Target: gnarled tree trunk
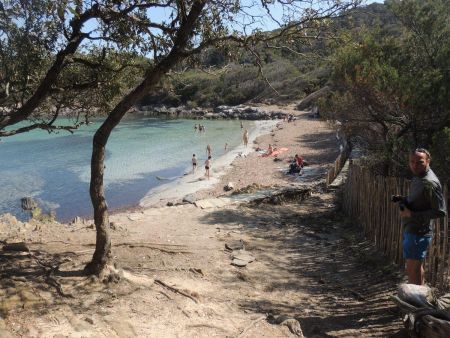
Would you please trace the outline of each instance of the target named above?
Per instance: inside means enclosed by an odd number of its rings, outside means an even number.
[[[103,185],[104,168],[105,148],[107,141],[107,137],[101,133],[101,127],[94,136],[91,163],[90,195],[94,210],[94,218],[96,229],[96,245],[94,254],[91,262],[85,267],[85,271],[90,274],[99,274],[105,267],[110,259],[111,247],[111,243],[109,233],[109,218]]]
[[[146,75],[143,81],[133,90],[123,98],[109,114],[107,118],[94,135],[91,163],[91,172],[90,195],[94,210],[94,217],[96,229],[96,248],[91,262],[86,265],[85,269],[86,273],[99,275],[107,265],[111,257],[111,242],[109,234],[109,216],[103,186],[105,149],[110,134],[114,128],[121,120],[128,110],[146,93],[154,89],[164,75],[180,61],[188,56],[184,51],[198,19],[205,5],[205,1],[195,1],[192,6],[188,15],[178,30],[174,45],[170,53],[152,68]]]

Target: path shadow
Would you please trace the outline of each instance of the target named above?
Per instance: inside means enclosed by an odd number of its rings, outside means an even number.
[[[31,310],[38,313],[42,316],[48,314],[58,305],[68,305],[74,313],[82,313],[90,309],[82,301],[88,295],[92,298],[111,298],[107,291],[110,286],[100,283],[91,277],[86,275],[83,269],[85,264],[77,259],[77,254],[73,252],[50,253],[44,250],[32,250],[23,252],[7,251],[0,251],[0,269],[1,273],[0,284],[0,314],[4,319],[11,313]]]
[[[229,289],[238,288],[246,279],[260,286],[261,296],[244,298],[239,305],[246,310],[257,313],[285,314],[297,318],[302,325],[304,333],[309,337],[328,337],[330,332],[334,335],[400,337],[401,327],[400,315],[395,306],[389,299],[390,295],[395,293],[396,286],[401,279],[398,268],[387,263],[371,244],[362,238],[359,230],[337,210],[333,200],[325,200],[319,195],[315,195],[299,204],[295,203],[276,205],[264,204],[217,210],[206,215],[202,221],[209,223],[220,224],[226,229],[234,229],[239,224],[246,239],[246,249],[254,255],[259,265],[264,265],[264,277],[251,264],[238,272],[239,281],[229,278]],[[280,292],[289,296],[280,300],[275,296]]]

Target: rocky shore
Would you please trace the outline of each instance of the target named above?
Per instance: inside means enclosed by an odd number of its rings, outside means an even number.
[[[212,108],[191,108],[184,106],[175,107],[157,106],[142,106],[137,108],[136,112],[140,113],[146,116],[172,118],[208,119],[231,119],[254,120],[262,120],[281,119],[287,114],[280,110],[265,110],[265,109],[253,106],[242,105],[234,106],[227,106],[223,105]]]

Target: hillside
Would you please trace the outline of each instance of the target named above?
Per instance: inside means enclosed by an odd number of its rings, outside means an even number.
[[[196,68],[190,68],[185,65],[186,70],[176,75],[157,92],[149,94],[141,101],[141,105],[163,104],[169,106],[185,105],[189,107],[212,107],[220,105],[236,105],[245,103],[258,102],[280,103],[284,101],[296,100],[300,99],[324,86],[329,81],[331,74],[331,68],[328,63],[337,45],[334,39],[302,42],[295,41],[288,44],[278,41],[278,47],[257,46],[256,51],[260,58],[264,77],[259,74],[259,69],[255,64],[255,59],[249,52],[241,51],[228,47],[221,50],[210,48],[199,57]],[[380,28],[391,34],[399,29],[394,17],[383,4],[375,3],[352,11],[346,16],[335,20],[330,26],[333,36],[340,37],[347,35],[355,35],[351,32],[356,30]]]

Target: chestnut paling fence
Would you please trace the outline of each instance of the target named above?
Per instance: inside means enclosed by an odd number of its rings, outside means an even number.
[[[340,154],[335,161],[333,166],[328,170],[326,179],[326,183],[327,187],[332,183],[339,174],[343,167],[344,167],[345,163],[349,157],[351,151],[349,147],[347,145],[342,152]]]
[[[391,195],[408,195],[409,182],[402,178],[378,176],[374,176],[366,169],[350,161],[348,175],[344,188],[343,197],[343,207],[347,215],[356,220],[362,226],[365,236],[374,242],[377,248],[390,260],[398,264],[403,264],[402,249],[402,230],[399,213],[399,206],[391,201]],[[425,263],[426,275],[426,280],[428,284],[442,291],[447,291],[449,287],[449,246],[448,235],[449,222],[448,215],[444,218],[435,220],[432,243],[430,244],[428,256]],[[444,189],[445,200],[448,201],[448,190]]]

